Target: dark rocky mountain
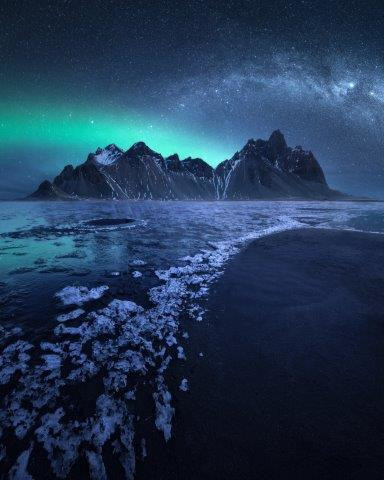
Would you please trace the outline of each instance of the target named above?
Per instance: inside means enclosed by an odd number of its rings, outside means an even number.
[[[138,142],[125,152],[112,144],[103,149],[98,148],[95,153],[89,154],[86,161],[75,168],[71,165],[66,166],[52,182],[44,181],[28,199],[75,199],[84,198],[107,199],[173,199],[210,200],[219,199],[242,200],[277,198],[303,198],[324,199],[339,198],[341,194],[329,188],[322,169],[311,151],[305,151],[300,146],[293,148],[288,147],[282,133],[278,130],[273,132],[268,140],[249,140],[243,148],[230,159],[222,162],[214,169],[200,158],[187,158],[182,161],[176,153],[166,158],[152,150],[144,142]]]
[[[76,198],[68,194],[61,190],[55,185],[49,181],[46,180],[41,183],[36,191],[27,198],[31,200],[71,200]]]

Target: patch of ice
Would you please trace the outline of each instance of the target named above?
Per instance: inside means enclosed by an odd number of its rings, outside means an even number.
[[[101,454],[90,450],[85,451],[88,462],[90,478],[92,480],[108,480],[108,478],[104,463]]]
[[[76,309],[68,313],[58,315],[57,317],[57,321],[60,322],[65,322],[69,320],[74,320],[86,312],[84,310],[79,308],[80,309]]]
[[[144,310],[142,307],[131,301],[127,300],[121,300],[115,299],[109,303],[107,307],[100,311],[102,313],[107,316],[113,317],[123,320],[132,315],[143,312]]]
[[[78,455],[78,449],[83,437],[77,433],[79,429],[80,425],[77,421],[67,423],[67,425],[62,424],[61,421],[65,415],[64,409],[60,407],[53,412],[43,415],[41,419],[41,425],[35,432],[37,439],[45,448],[53,470],[57,477],[62,478],[66,478],[72,466]]]
[[[44,351],[50,351],[56,353],[61,354],[63,353],[63,349],[62,345],[55,343],[55,344],[48,342],[41,342],[40,345],[40,349]]]
[[[0,357],[0,384],[4,384],[8,383],[16,372],[25,373],[28,369],[28,361],[30,360],[30,356],[27,352],[34,347],[30,343],[23,340],[17,340],[16,342],[7,346],[3,351]]]
[[[65,305],[81,305],[86,302],[93,300],[96,300],[102,297],[109,288],[108,286],[104,285],[102,286],[96,287],[89,289],[84,286],[69,286],[65,287],[61,290],[55,294],[61,301]]]
[[[109,276],[115,277],[116,276],[120,276],[120,272],[118,271],[113,271],[109,273]]]
[[[157,390],[153,394],[155,402],[156,410],[156,415],[155,424],[158,429],[163,432],[165,440],[168,441],[171,437],[172,422],[172,418],[174,414],[174,409],[171,405],[171,394],[167,389],[164,382],[164,377],[161,375],[159,375],[156,380]]]
[[[139,271],[134,271],[133,270],[132,275],[134,278],[138,278],[142,277],[143,274]]]
[[[9,480],[33,480],[33,477],[28,473],[27,469],[30,455],[33,448],[33,442],[29,448],[21,453],[17,459],[16,462],[9,472]]]
[[[182,346],[178,346],[177,348],[178,354],[178,358],[181,360],[186,360],[186,358],[183,347]]]
[[[179,388],[180,390],[185,392],[188,391],[189,387],[188,382],[188,380],[184,378],[181,382],[179,386]]]
[[[42,355],[41,358],[45,361],[46,365],[45,368],[48,370],[52,370],[57,369],[61,367],[61,359],[60,355],[52,354],[45,354],[47,355]]]
[[[130,266],[145,266],[147,263],[144,261],[140,259],[135,259],[130,262]]]
[[[145,459],[147,457],[147,453],[146,442],[145,438],[142,438],[141,441],[141,453],[142,459]]]
[[[5,340],[14,336],[18,336],[21,335],[22,331],[20,327],[14,327],[10,329],[7,329],[0,325],[0,342],[4,341]]]

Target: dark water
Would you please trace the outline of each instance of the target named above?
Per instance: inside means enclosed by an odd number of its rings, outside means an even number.
[[[0,472],[11,472],[12,478],[86,478],[132,478],[136,459],[145,453],[145,431],[157,428],[167,440],[171,434],[174,409],[167,373],[171,362],[187,363],[182,347],[188,336],[188,322],[202,321],[209,286],[221,272],[227,260],[251,239],[273,232],[298,227],[344,228],[384,232],[384,205],[377,203],[279,202],[134,202],[0,203],[0,287],[1,331],[0,383],[2,399],[0,414],[1,435]]]

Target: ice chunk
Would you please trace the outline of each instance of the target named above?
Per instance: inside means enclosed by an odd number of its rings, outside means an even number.
[[[68,313],[58,315],[57,317],[57,321],[60,322],[64,322],[78,318],[80,316],[86,312],[84,310],[79,308],[80,309],[76,309]]]
[[[30,454],[33,448],[33,442],[29,449],[22,452],[17,459],[15,465],[10,469],[9,476],[9,480],[33,480],[33,477],[29,474],[27,470]]]
[[[117,317],[121,319],[125,319],[125,318],[134,314],[143,312],[143,308],[135,303],[131,301],[127,300],[120,300],[116,299],[109,303],[107,307],[100,311],[105,315],[112,317]]]
[[[108,479],[104,463],[101,454],[87,449],[86,453],[87,461],[88,459],[90,478],[92,480],[106,480]]]
[[[155,424],[158,429],[163,432],[165,440],[168,441],[171,437],[171,428],[172,418],[174,414],[174,409],[171,405],[171,394],[167,389],[164,383],[164,378],[160,375],[157,380],[157,391],[153,393],[154,401],[155,399],[156,413]]]
[[[46,363],[45,368],[48,370],[52,370],[57,369],[61,367],[61,358],[59,355],[53,354],[45,354],[47,355],[42,355],[41,357]]]
[[[188,380],[184,378],[181,382],[179,388],[180,390],[185,392],[188,391],[189,387],[188,384]]]
[[[186,360],[186,358],[183,347],[182,346],[178,346],[177,348],[178,354],[178,358],[182,360]]]
[[[61,301],[65,305],[82,305],[83,303],[101,298],[110,287],[103,285],[89,289],[84,286],[69,286],[65,287],[61,290],[55,294]]]
[[[142,266],[146,265],[146,262],[140,259],[135,259],[130,262],[131,267],[132,266]]]
[[[147,456],[146,442],[145,438],[142,438],[141,441],[141,453],[142,459],[145,459]]]

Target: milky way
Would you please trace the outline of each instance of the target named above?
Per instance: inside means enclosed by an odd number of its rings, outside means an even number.
[[[53,175],[67,163],[81,163],[89,152],[113,142],[127,149],[134,141],[143,140],[165,155],[178,151],[182,156],[200,156],[213,165],[230,156],[251,137],[266,137],[277,127],[285,133],[288,143],[313,150],[321,163],[332,186],[354,193],[380,195],[383,183],[384,69],[383,59],[384,9],[380,1],[282,1],[254,2],[246,0],[222,2],[193,0],[187,2],[117,1],[67,2],[18,2],[17,6],[1,6],[3,23],[0,36],[3,48],[0,70],[0,83],[3,93],[0,108],[0,170],[15,179],[13,186],[0,180],[0,195],[5,196],[26,191],[39,180]]]

